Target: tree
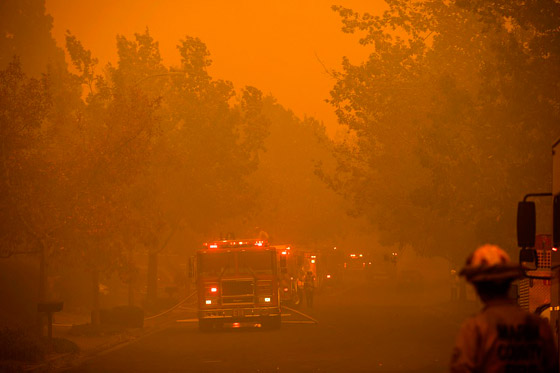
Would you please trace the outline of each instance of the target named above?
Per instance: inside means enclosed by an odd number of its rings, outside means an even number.
[[[36,1],[3,0],[0,4],[0,70],[5,68],[11,63],[13,56],[19,56],[23,71],[32,76],[38,78],[43,73],[47,73],[47,64],[58,65],[65,67],[64,54],[63,50],[57,46],[51,34],[54,19],[46,13],[44,0]]]
[[[545,154],[558,119],[558,97],[552,94],[557,67],[542,68],[547,58],[556,59],[557,53],[550,45],[546,50],[527,48],[527,40],[540,40],[540,32],[526,29],[503,14],[489,13],[484,1],[465,7],[466,2],[413,2],[387,1],[389,8],[382,16],[362,15],[340,7],[334,7],[342,17],[345,32],[362,31],[364,35],[359,42],[374,49],[366,62],[356,66],[344,59],[342,72],[336,74],[337,82],[331,93],[331,103],[337,111],[340,122],[348,126],[351,136],[336,149],[339,162],[338,176],[330,180],[332,186],[353,200],[358,213],[364,214],[380,231],[383,242],[409,245],[426,254],[444,256],[455,262],[461,261],[474,246],[489,241],[511,247],[514,235],[512,231],[515,200],[530,190],[538,190],[547,183],[548,161],[539,160],[539,154]],[[518,2],[515,14],[519,15],[525,3]],[[535,2],[531,7],[537,15],[542,9]],[[492,22],[486,17],[479,16],[493,14]]]
[[[57,199],[46,200],[41,197],[45,193],[52,192],[53,183],[48,178],[49,165],[42,157],[42,147],[41,128],[49,110],[50,102],[45,80],[41,81],[27,77],[21,69],[19,59],[15,58],[6,69],[0,72],[0,139],[0,159],[2,170],[1,196],[3,228],[1,234],[2,246],[7,247],[10,252],[35,249],[40,253],[39,300],[46,300],[46,251],[52,248],[51,235],[60,222],[56,217],[59,210],[56,206]]]
[[[72,61],[78,72],[75,79],[90,89],[88,95],[78,108],[79,126],[65,147],[74,153],[70,161],[74,186],[71,198],[74,209],[66,238],[77,256],[81,257],[91,271],[93,283],[93,302],[92,323],[98,323],[99,299],[99,273],[110,273],[129,266],[127,250],[131,244],[130,227],[136,216],[130,204],[131,185],[140,177],[151,154],[152,139],[157,125],[155,114],[160,101],[156,98],[150,98],[123,78],[120,70],[107,67],[105,76],[95,75],[95,66],[97,62],[74,36],[67,34],[67,45]]]
[[[283,107],[272,97],[268,95],[263,102],[263,113],[270,122],[270,135],[263,141],[267,151],[262,154],[258,170],[249,178],[257,193],[255,197],[259,207],[247,217],[252,227],[263,227],[271,236],[271,241],[277,243],[290,243],[312,248],[330,247],[333,242],[349,241],[346,235],[356,234],[356,221],[346,214],[347,207],[344,200],[326,186],[315,172],[320,164],[322,172],[330,172],[335,162],[331,154],[330,141],[326,134],[324,126],[313,118],[300,119],[289,110]]]

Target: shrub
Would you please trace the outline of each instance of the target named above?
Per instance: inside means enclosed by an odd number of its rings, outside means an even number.
[[[54,352],[59,353],[78,353],[80,350],[79,346],[74,342],[64,338],[53,338],[52,341],[52,347]]]
[[[48,346],[43,339],[20,329],[13,329],[5,328],[0,331],[0,360],[11,360],[31,362],[36,362],[44,360],[46,351]]]

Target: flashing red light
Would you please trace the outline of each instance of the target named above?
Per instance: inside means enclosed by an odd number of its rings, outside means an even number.
[[[315,263],[315,259],[312,259],[311,262],[313,265]]]
[[[557,252],[558,250],[558,248],[556,247],[552,247],[552,251]]]
[[[287,255],[287,251],[282,251],[281,254],[283,255]]]
[[[213,287],[209,290],[213,293],[216,293],[217,291],[217,287]]]
[[[232,325],[233,328],[238,328],[240,327],[240,323],[238,322],[234,322]]]
[[[262,247],[263,245],[263,241],[256,241],[255,243],[255,247],[256,246]]]
[[[285,291],[283,292],[288,292],[289,289],[287,287],[283,289]]]
[[[327,279],[330,279],[331,277],[330,273],[329,275],[328,273],[326,276]]]

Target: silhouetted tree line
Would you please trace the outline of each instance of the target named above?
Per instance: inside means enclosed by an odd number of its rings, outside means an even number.
[[[560,4],[555,0],[541,1],[406,1],[386,0],[389,9],[381,15],[363,14],[338,6],[332,8],[341,16],[344,32],[358,34],[360,44],[372,51],[368,59],[356,65],[344,58],[342,71],[334,72],[336,83],[331,92],[330,101],[341,123],[348,127],[348,136],[334,146],[338,161],[338,172],[324,176],[331,186],[353,202],[356,213],[366,216],[378,229],[383,243],[410,246],[427,255],[442,255],[458,263],[477,245],[487,242],[497,243],[515,252],[515,204],[528,192],[551,191],[550,145],[560,134],[559,60]]]
[[[67,31],[65,47],[71,66],[66,65],[63,52],[51,38],[52,19],[46,15],[43,2],[2,2],[2,17],[11,20],[2,24],[2,44],[0,82],[0,141],[2,225],[1,247],[4,253],[35,252],[40,256],[40,301],[50,298],[47,281],[55,268],[73,266],[87,270],[91,277],[92,323],[99,322],[100,280],[115,273],[130,287],[128,303],[134,304],[134,289],[141,280],[134,254],[148,253],[147,305],[157,300],[158,257],[176,231],[188,229],[201,240],[234,228],[240,231],[259,225],[276,232],[276,238],[309,243],[327,239],[323,229],[332,224],[328,217],[342,214],[341,200],[314,176],[315,159],[329,154],[324,126],[311,118],[302,121],[253,86],[236,91],[231,82],[212,78],[207,71],[211,64],[209,51],[200,39],[188,36],[179,41],[177,48],[182,61],[179,66],[163,65],[157,42],[151,36],[148,29],[129,38],[120,35],[116,37],[117,63],[103,66],[75,35]],[[316,222],[312,217],[325,204],[330,212]],[[278,220],[275,208],[287,211]],[[290,162],[273,167],[289,156]],[[302,204],[313,194],[311,205]],[[273,150],[266,155],[267,142]],[[285,198],[278,195],[290,191]],[[265,153],[265,168],[261,167]]]

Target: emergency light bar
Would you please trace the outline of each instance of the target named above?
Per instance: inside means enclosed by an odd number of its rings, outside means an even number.
[[[205,246],[211,249],[231,248],[240,247],[269,247],[268,241],[264,240],[256,239],[247,239],[245,240],[226,240],[210,242],[208,243],[204,243],[204,247]]]

